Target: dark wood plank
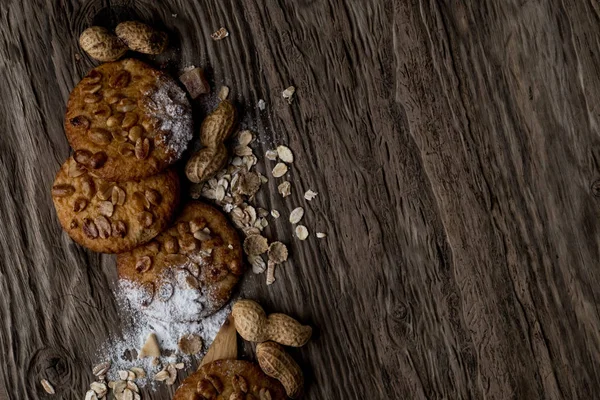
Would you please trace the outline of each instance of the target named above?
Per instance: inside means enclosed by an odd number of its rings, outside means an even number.
[[[310,231],[328,231],[328,239],[297,242],[284,218],[268,227],[268,235],[289,243],[293,259],[278,271],[277,283],[267,288],[263,276],[246,275],[240,295],[260,300],[269,311],[285,311],[318,328],[314,341],[292,352],[307,371],[307,398],[509,398],[548,399],[593,398],[600,389],[600,322],[597,308],[600,200],[591,189],[598,173],[600,98],[600,4],[595,0],[550,0],[545,2],[426,0],[352,2],[343,0],[313,1],[79,1],[46,2],[10,0],[0,5],[0,130],[0,182],[5,188],[0,209],[0,398],[45,398],[38,379],[49,376],[63,398],[81,398],[92,378],[89,371],[97,345],[118,330],[117,308],[110,291],[116,278],[113,257],[94,254],[74,245],[57,224],[49,193],[54,174],[70,151],[61,126],[68,91],[94,63],[85,55],[78,61],[77,35],[92,23],[110,24],[131,15],[167,29],[176,46],[155,61],[173,72],[190,64],[208,67],[216,86],[226,84],[245,111],[245,119],[261,136],[259,152],[286,141],[295,153],[292,196],[281,200],[274,181],[258,196],[259,203],[282,210],[305,204]],[[281,91],[290,84],[297,86],[297,100],[290,106],[281,99]],[[223,25],[231,32],[226,41],[212,42],[209,34]],[[307,205],[301,194],[311,187],[319,196]],[[145,398],[167,398],[173,390],[145,393]],[[255,105],[259,99],[267,100],[267,111],[260,114]],[[251,359],[254,346],[245,344],[243,354]]]

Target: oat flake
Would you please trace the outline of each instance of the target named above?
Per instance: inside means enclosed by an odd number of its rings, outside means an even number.
[[[298,225],[295,229],[295,233],[299,240],[304,240],[308,237],[309,233],[307,228],[303,225]]]
[[[272,173],[272,175],[276,178],[284,176],[287,172],[288,171],[288,167],[283,163],[279,163],[273,168]]]
[[[293,163],[294,159],[293,154],[289,148],[285,146],[281,145],[277,147],[277,153],[280,160],[286,163]]]
[[[304,209],[301,207],[297,207],[290,213],[289,222],[294,225],[298,223],[303,217],[304,213]]]
[[[309,190],[305,192],[304,197],[306,200],[310,201],[315,198],[318,194],[318,193],[311,190]]]

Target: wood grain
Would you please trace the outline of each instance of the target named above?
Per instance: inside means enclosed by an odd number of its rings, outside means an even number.
[[[289,243],[293,260],[278,270],[277,283],[267,288],[263,276],[246,275],[240,295],[257,299],[270,311],[286,312],[318,329],[309,345],[291,352],[307,372],[308,399],[402,398],[413,399],[593,399],[600,390],[599,244],[600,190],[598,164],[600,153],[600,3],[596,0],[499,1],[419,0],[391,1],[310,0],[100,1],[7,0],[0,4],[0,132],[0,182],[4,188],[0,210],[0,398],[47,398],[38,381],[44,376],[56,386],[59,399],[81,398],[92,379],[90,370],[97,345],[118,330],[117,308],[110,291],[116,279],[114,257],[91,253],[74,244],[59,228],[48,191],[55,173],[70,151],[61,124],[69,91],[94,62],[79,50],[76,37],[93,22],[109,26],[133,16],[169,31],[172,49],[152,62],[173,72],[190,64],[207,67],[215,86],[227,85],[245,113],[245,119],[261,136],[259,153],[281,142],[288,143],[295,155],[292,196],[281,200],[273,180],[257,201],[283,212],[301,204],[307,209],[306,222],[311,232],[324,231],[330,236],[298,243],[284,217],[269,226],[267,234]],[[298,96],[291,106],[281,99],[281,91],[293,83]],[[209,34],[224,25],[231,35],[216,43]],[[144,394],[144,398],[168,398],[173,388]],[[310,188],[320,193],[308,204],[301,193]],[[260,98],[268,103],[263,113],[255,107]],[[244,344],[244,356],[252,358],[252,345]]]

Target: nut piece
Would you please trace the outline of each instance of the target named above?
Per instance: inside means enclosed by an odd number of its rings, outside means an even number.
[[[119,220],[117,221],[113,221],[111,224],[112,232],[112,236],[122,238],[126,236],[127,232],[127,227],[124,221]]]
[[[75,193],[75,189],[72,185],[66,184],[57,184],[59,185],[54,185],[52,188],[52,196],[57,197],[69,197]]]
[[[105,217],[110,217],[113,215],[114,211],[114,206],[112,202],[108,201],[100,201],[97,206],[98,212],[102,215],[107,216]]]
[[[250,256],[256,256],[265,253],[269,247],[267,238],[264,237],[258,234],[248,235],[244,241],[243,246],[245,253]]]
[[[179,79],[183,84],[187,90],[189,94],[192,99],[196,99],[199,95],[210,93],[210,87],[208,82],[205,77],[204,72],[201,68],[195,68],[182,74]]]
[[[153,189],[147,189],[145,192],[145,196],[148,201],[151,205],[156,206],[160,205],[162,198],[161,194],[157,191]]]
[[[131,79],[131,76],[129,72],[125,70],[118,71],[115,75],[111,76],[108,82],[109,86],[116,89],[118,88],[122,88],[126,87],[129,83]]]
[[[150,152],[150,142],[148,138],[141,138],[141,137],[137,139],[135,146],[135,154],[136,158],[140,159],[144,159],[147,158]]]
[[[189,180],[195,183],[201,183],[205,182],[211,178],[220,170],[225,166],[228,158],[227,148],[221,142],[214,147],[205,147],[191,157],[186,164],[185,173]]]
[[[98,233],[100,237],[100,238],[105,239],[109,238],[111,235],[112,230],[111,225],[109,221],[105,216],[101,215],[98,215],[94,220],[95,223],[98,229]],[[112,206],[112,203],[106,202],[109,204]]]
[[[272,342],[266,342],[258,345],[256,351],[257,360],[261,368],[267,375],[280,381],[284,387],[287,395],[293,399],[297,398],[303,393],[304,380],[302,372],[298,364],[293,359],[279,344]]]
[[[139,352],[138,357],[140,359],[148,357],[160,357],[160,349],[156,335],[154,333],[150,333],[147,338],[146,341],[142,347]]]
[[[112,136],[110,132],[104,129],[100,128],[93,128],[89,130],[89,134],[90,140],[96,144],[101,145],[108,145],[112,140]]]
[[[201,337],[197,335],[193,334],[190,334],[183,336],[179,339],[178,344],[179,349],[185,354],[192,355],[200,353],[203,347],[203,341]]]
[[[211,38],[216,41],[221,40],[225,38],[230,35],[229,34],[228,31],[223,27],[221,27],[221,28],[212,34],[211,33]]]
[[[153,223],[153,217],[152,213],[145,211],[144,211],[138,215],[138,220],[140,223],[144,228],[149,228]]]
[[[118,37],[132,50],[147,54],[160,54],[166,49],[168,42],[168,37],[166,33],[158,31],[143,23],[136,21],[128,21],[120,23],[116,28],[115,31]]]
[[[95,224],[91,219],[87,218],[86,217],[83,221],[83,226],[82,228],[84,233],[88,238],[93,239],[97,238],[99,234],[98,230]]]
[[[105,62],[115,61],[122,57],[126,53],[127,49],[125,45],[120,39],[105,28],[97,26],[93,26],[85,30],[80,36],[79,41],[81,48],[94,59]]]
[[[92,371],[93,375],[97,377],[105,375],[108,371],[110,369],[111,363],[109,360],[108,362],[104,362],[97,365],[93,367]]]
[[[148,256],[143,256],[138,258],[136,262],[135,269],[140,273],[144,273],[151,269],[152,265],[152,259]]]

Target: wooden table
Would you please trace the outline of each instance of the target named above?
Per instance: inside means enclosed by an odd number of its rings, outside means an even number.
[[[168,30],[174,47],[154,62],[173,72],[191,64],[207,67],[215,86],[227,85],[262,139],[256,151],[261,154],[275,143],[288,143],[297,157],[291,175],[294,186],[291,196],[282,201],[272,179],[257,200],[281,211],[303,204],[311,236],[305,243],[295,240],[285,217],[270,225],[267,234],[289,243],[293,259],[280,270],[275,284],[267,288],[263,275],[246,275],[240,295],[260,300],[268,310],[288,312],[318,329],[314,341],[293,353],[307,372],[307,399],[591,399],[600,391],[599,241],[600,193],[600,3],[596,0],[497,1],[421,0],[383,1],[311,0],[84,1],[6,0],[0,6],[0,182],[3,186],[0,213],[0,395],[13,399],[49,398],[39,384],[40,377],[51,376],[61,399],[81,399],[92,378],[90,370],[98,344],[119,330],[112,290],[116,277],[114,256],[94,254],[73,243],[59,228],[49,191],[55,173],[70,151],[61,122],[70,90],[94,63],[76,43],[80,31],[94,23],[110,24],[133,16]],[[298,96],[290,106],[280,97],[283,88],[295,85]],[[231,36],[215,43],[209,35],[223,25]],[[309,187],[320,194],[308,204],[301,194]],[[172,388],[143,396],[166,399]],[[264,113],[255,107],[260,98],[267,102]],[[329,233],[326,239],[314,238],[317,230]],[[252,346],[245,346],[244,357],[252,357]]]

